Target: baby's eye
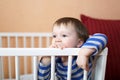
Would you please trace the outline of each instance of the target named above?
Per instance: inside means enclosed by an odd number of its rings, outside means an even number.
[[[68,36],[64,34],[61,36],[66,37]]]
[[[56,35],[51,36],[54,38],[56,38]]]

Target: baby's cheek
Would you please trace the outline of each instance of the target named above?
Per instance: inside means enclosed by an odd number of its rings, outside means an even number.
[[[65,46],[68,48],[72,48],[72,43],[67,43]]]

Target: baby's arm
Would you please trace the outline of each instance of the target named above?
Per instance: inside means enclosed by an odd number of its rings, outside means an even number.
[[[51,60],[52,59],[48,56],[43,56],[40,61],[44,66],[48,66],[46,65],[50,64]]]
[[[40,64],[38,66],[38,79],[41,80],[50,80],[51,66],[51,57],[49,56],[42,56],[40,59]],[[55,48],[55,45],[52,44],[49,48]]]
[[[51,67],[50,64],[51,66],[50,61],[50,57],[42,57],[38,66],[38,80],[50,80],[50,75],[51,71],[50,70]]]
[[[38,79],[41,80],[50,80],[51,66],[51,57],[49,56],[43,56],[38,59],[40,59],[40,63],[38,67]],[[61,48],[62,45],[57,45],[53,43],[52,43],[49,48]],[[63,48],[63,47],[62,46],[62,48]]]
[[[107,38],[105,34],[97,33],[92,36],[84,43],[79,52],[78,57],[76,62],[78,66],[88,71],[89,69],[88,64],[88,60],[90,55],[95,55],[99,52],[104,49],[107,43]]]

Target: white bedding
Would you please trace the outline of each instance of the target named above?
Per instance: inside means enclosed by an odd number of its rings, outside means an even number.
[[[33,80],[33,75],[32,74],[29,74],[25,75],[21,75],[20,80]]]

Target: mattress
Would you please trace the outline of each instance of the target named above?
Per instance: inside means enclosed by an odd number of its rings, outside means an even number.
[[[32,74],[28,74],[26,75],[22,75],[20,76],[20,80],[33,80],[33,75]],[[16,80],[14,79],[3,79],[6,80]]]

